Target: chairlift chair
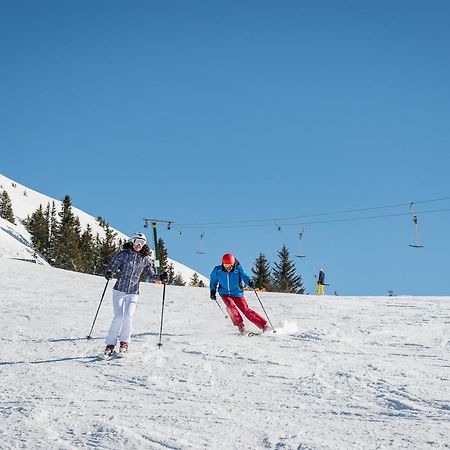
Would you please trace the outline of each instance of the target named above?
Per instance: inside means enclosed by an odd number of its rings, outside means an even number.
[[[423,245],[420,244],[419,235],[418,224],[418,220],[417,215],[413,212],[413,208],[412,207],[414,202],[411,202],[410,207],[410,214],[411,212],[413,222],[415,226],[415,243],[413,244],[409,244],[410,247],[417,248],[423,248]]]
[[[299,234],[299,241],[298,252],[295,256],[299,258],[304,258],[307,256],[303,254],[302,249],[302,244],[301,242],[303,237],[304,231],[304,225],[302,225],[302,229],[300,233]]]
[[[201,255],[205,254],[205,252],[203,248],[203,243],[204,233],[201,233],[200,238],[200,247],[198,252],[197,250],[197,254],[201,254]]]

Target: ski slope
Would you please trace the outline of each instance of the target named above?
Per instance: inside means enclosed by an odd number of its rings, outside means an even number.
[[[134,323],[134,331],[129,358],[104,362],[96,360],[96,355],[102,351],[112,312],[110,286],[103,301],[91,341],[86,341],[105,283],[102,278],[4,258],[0,264],[1,305],[0,368],[0,440],[2,449],[313,449],[446,449],[450,442],[450,297],[322,297],[264,293],[259,295],[278,332],[255,337],[237,336],[234,328],[210,299],[208,288],[166,287],[162,349],[158,347],[162,292],[162,285],[143,284]],[[250,305],[261,313],[261,307],[251,291],[246,294]]]
[[[5,220],[0,218],[0,258],[12,258],[30,260],[34,260],[40,264],[47,264],[46,261],[34,252],[31,242],[31,236],[21,222],[42,205],[44,211],[48,203],[52,204],[54,201],[58,213],[61,209],[61,199],[57,200],[29,188],[1,174],[0,175],[0,191],[4,190],[8,192],[16,219],[15,225]],[[100,237],[104,237],[105,233],[103,228],[99,224],[96,218],[73,206],[72,208],[73,212],[79,219],[82,230],[86,229],[87,225],[91,226],[94,235],[98,233]],[[175,274],[181,273],[183,279],[188,285],[192,275],[197,271],[169,258],[169,263],[173,263]],[[117,239],[127,240],[129,237],[113,227],[112,228],[117,234]],[[206,285],[210,284],[208,278],[198,273],[199,279],[203,281]],[[145,232],[151,248],[152,245],[150,233]]]

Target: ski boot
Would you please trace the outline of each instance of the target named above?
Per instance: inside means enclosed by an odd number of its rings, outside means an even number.
[[[113,345],[107,345],[104,351],[100,356],[101,359],[110,359],[115,353],[115,346]]]
[[[128,351],[128,343],[126,342],[121,341],[120,344],[119,351],[117,355],[119,357],[125,357]]]
[[[246,333],[246,331],[244,325],[240,325],[242,326],[238,326],[238,331],[240,336],[245,335]]]

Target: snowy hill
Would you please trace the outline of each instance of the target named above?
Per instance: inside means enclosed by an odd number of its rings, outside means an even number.
[[[261,299],[278,332],[255,337],[237,336],[234,328],[201,288],[167,286],[162,348],[158,349],[162,286],[143,284],[135,317],[133,338],[128,359],[99,362],[95,356],[103,349],[105,336],[112,314],[110,287],[102,305],[91,341],[86,340],[105,282],[103,278],[3,258],[0,267],[0,282],[3,308],[0,317],[1,378],[0,439],[2,449],[206,449],[210,450],[273,449],[319,450],[326,449],[447,449],[450,441],[450,298],[415,297],[323,297],[261,293]],[[246,296],[252,307],[261,312],[261,307],[252,292]]]
[[[48,265],[46,261],[34,252],[31,242],[31,238],[29,234],[21,224],[15,225],[12,224],[6,220],[0,218],[0,258],[20,259],[41,264]]]
[[[59,213],[62,200],[57,200],[35,191],[8,178],[0,174],[0,191],[5,190],[11,199],[13,210],[16,217],[16,226],[0,218],[0,258],[12,258],[28,260],[33,260],[40,264],[47,264],[45,260],[36,255],[32,247],[30,235],[21,222],[42,205],[44,210],[48,203],[54,202]],[[83,231],[90,224],[94,235],[97,233],[102,237],[104,236],[104,231],[97,221],[96,218],[73,206],[73,213],[78,216]],[[185,282],[188,282],[195,271],[192,269],[176,261],[168,259],[174,265],[175,273],[181,273]],[[118,239],[128,239],[128,236],[113,228],[117,235]],[[199,277],[207,286],[210,281],[199,273]]]

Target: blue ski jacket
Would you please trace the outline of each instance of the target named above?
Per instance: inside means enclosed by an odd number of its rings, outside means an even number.
[[[106,271],[110,271],[113,273],[118,272],[118,278],[113,289],[122,292],[129,294],[139,294],[139,283],[142,273],[145,272],[149,278],[155,278],[154,264],[151,258],[139,252],[134,251],[132,248],[126,248],[115,255],[108,266]]]
[[[211,273],[210,278],[210,290],[215,292],[218,285],[218,291],[221,296],[241,297],[244,295],[243,288],[243,283],[247,286],[251,278],[250,277],[239,263],[236,263],[232,270],[229,272],[221,265],[216,266]]]

